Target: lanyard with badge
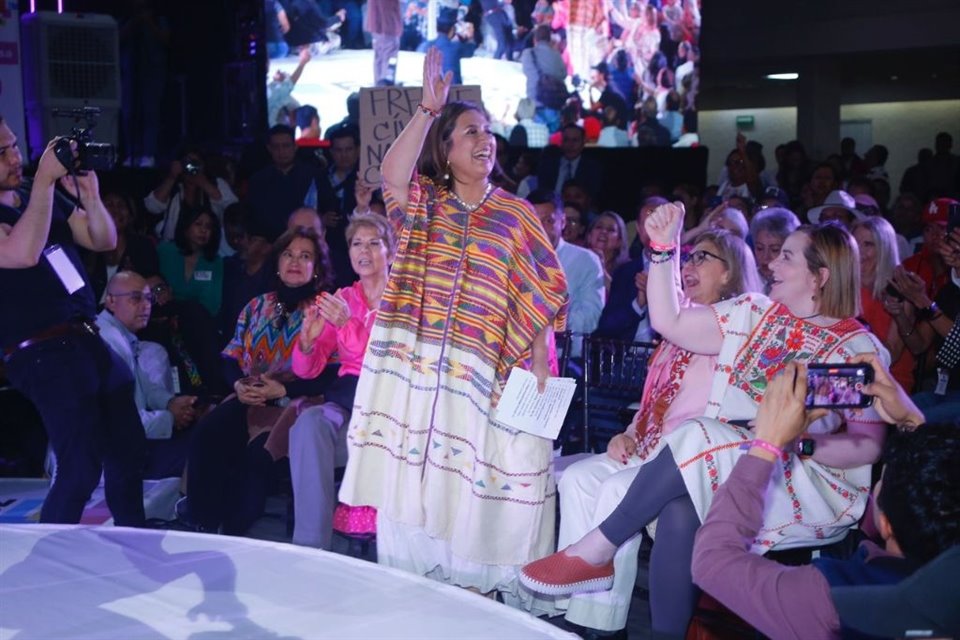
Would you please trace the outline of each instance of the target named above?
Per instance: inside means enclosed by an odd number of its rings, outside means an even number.
[[[85,286],[86,283],[60,244],[55,244],[44,249],[43,255],[64,287],[67,293],[71,295]]]

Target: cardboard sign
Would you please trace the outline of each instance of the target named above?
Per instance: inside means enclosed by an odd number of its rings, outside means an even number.
[[[359,177],[369,184],[379,187],[380,183],[379,167],[387,150],[413,115],[421,99],[422,91],[421,87],[376,87],[360,89],[360,102],[361,153],[360,160]],[[481,87],[474,85],[458,85],[450,88],[448,101],[467,101],[476,103],[482,106]]]

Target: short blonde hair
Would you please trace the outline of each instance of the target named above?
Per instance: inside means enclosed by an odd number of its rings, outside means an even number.
[[[796,231],[805,234],[809,241],[804,253],[808,268],[812,274],[819,275],[819,270],[825,268],[830,274],[826,284],[821,286],[818,312],[828,317],[841,318],[855,318],[861,314],[859,251],[856,241],[846,229],[834,224],[826,224],[818,226],[806,225],[802,226]]]
[[[355,234],[360,227],[366,227],[374,229],[386,247],[389,256],[394,256],[396,249],[396,239],[392,228],[385,216],[370,212],[372,213],[358,213],[352,217],[345,231],[345,236],[349,247]]]

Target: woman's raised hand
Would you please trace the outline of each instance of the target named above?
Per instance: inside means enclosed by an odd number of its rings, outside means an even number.
[[[645,222],[645,228],[652,242],[661,245],[677,245],[679,241],[679,235],[682,228],[684,216],[684,206],[679,203],[668,203],[659,206],[648,216]]]
[[[421,102],[425,108],[438,112],[446,104],[452,79],[452,71],[442,72],[443,55],[437,47],[430,47],[424,59],[422,97]]]

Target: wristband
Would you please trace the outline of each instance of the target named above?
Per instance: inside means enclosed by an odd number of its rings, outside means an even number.
[[[434,110],[427,107],[421,103],[418,103],[417,107],[420,112],[426,115],[432,119],[436,119],[440,116],[440,112],[438,110]]]
[[[778,458],[782,458],[785,452],[780,448],[766,441],[759,439],[754,439],[751,443],[751,447],[756,447],[775,455]]]
[[[652,252],[662,253],[671,251],[675,250],[677,245],[675,243],[667,244],[662,244],[651,241],[649,244],[649,246]]]
[[[676,252],[675,248],[665,251],[655,251],[651,253],[650,260],[650,264],[662,264],[670,262],[673,258]]]

